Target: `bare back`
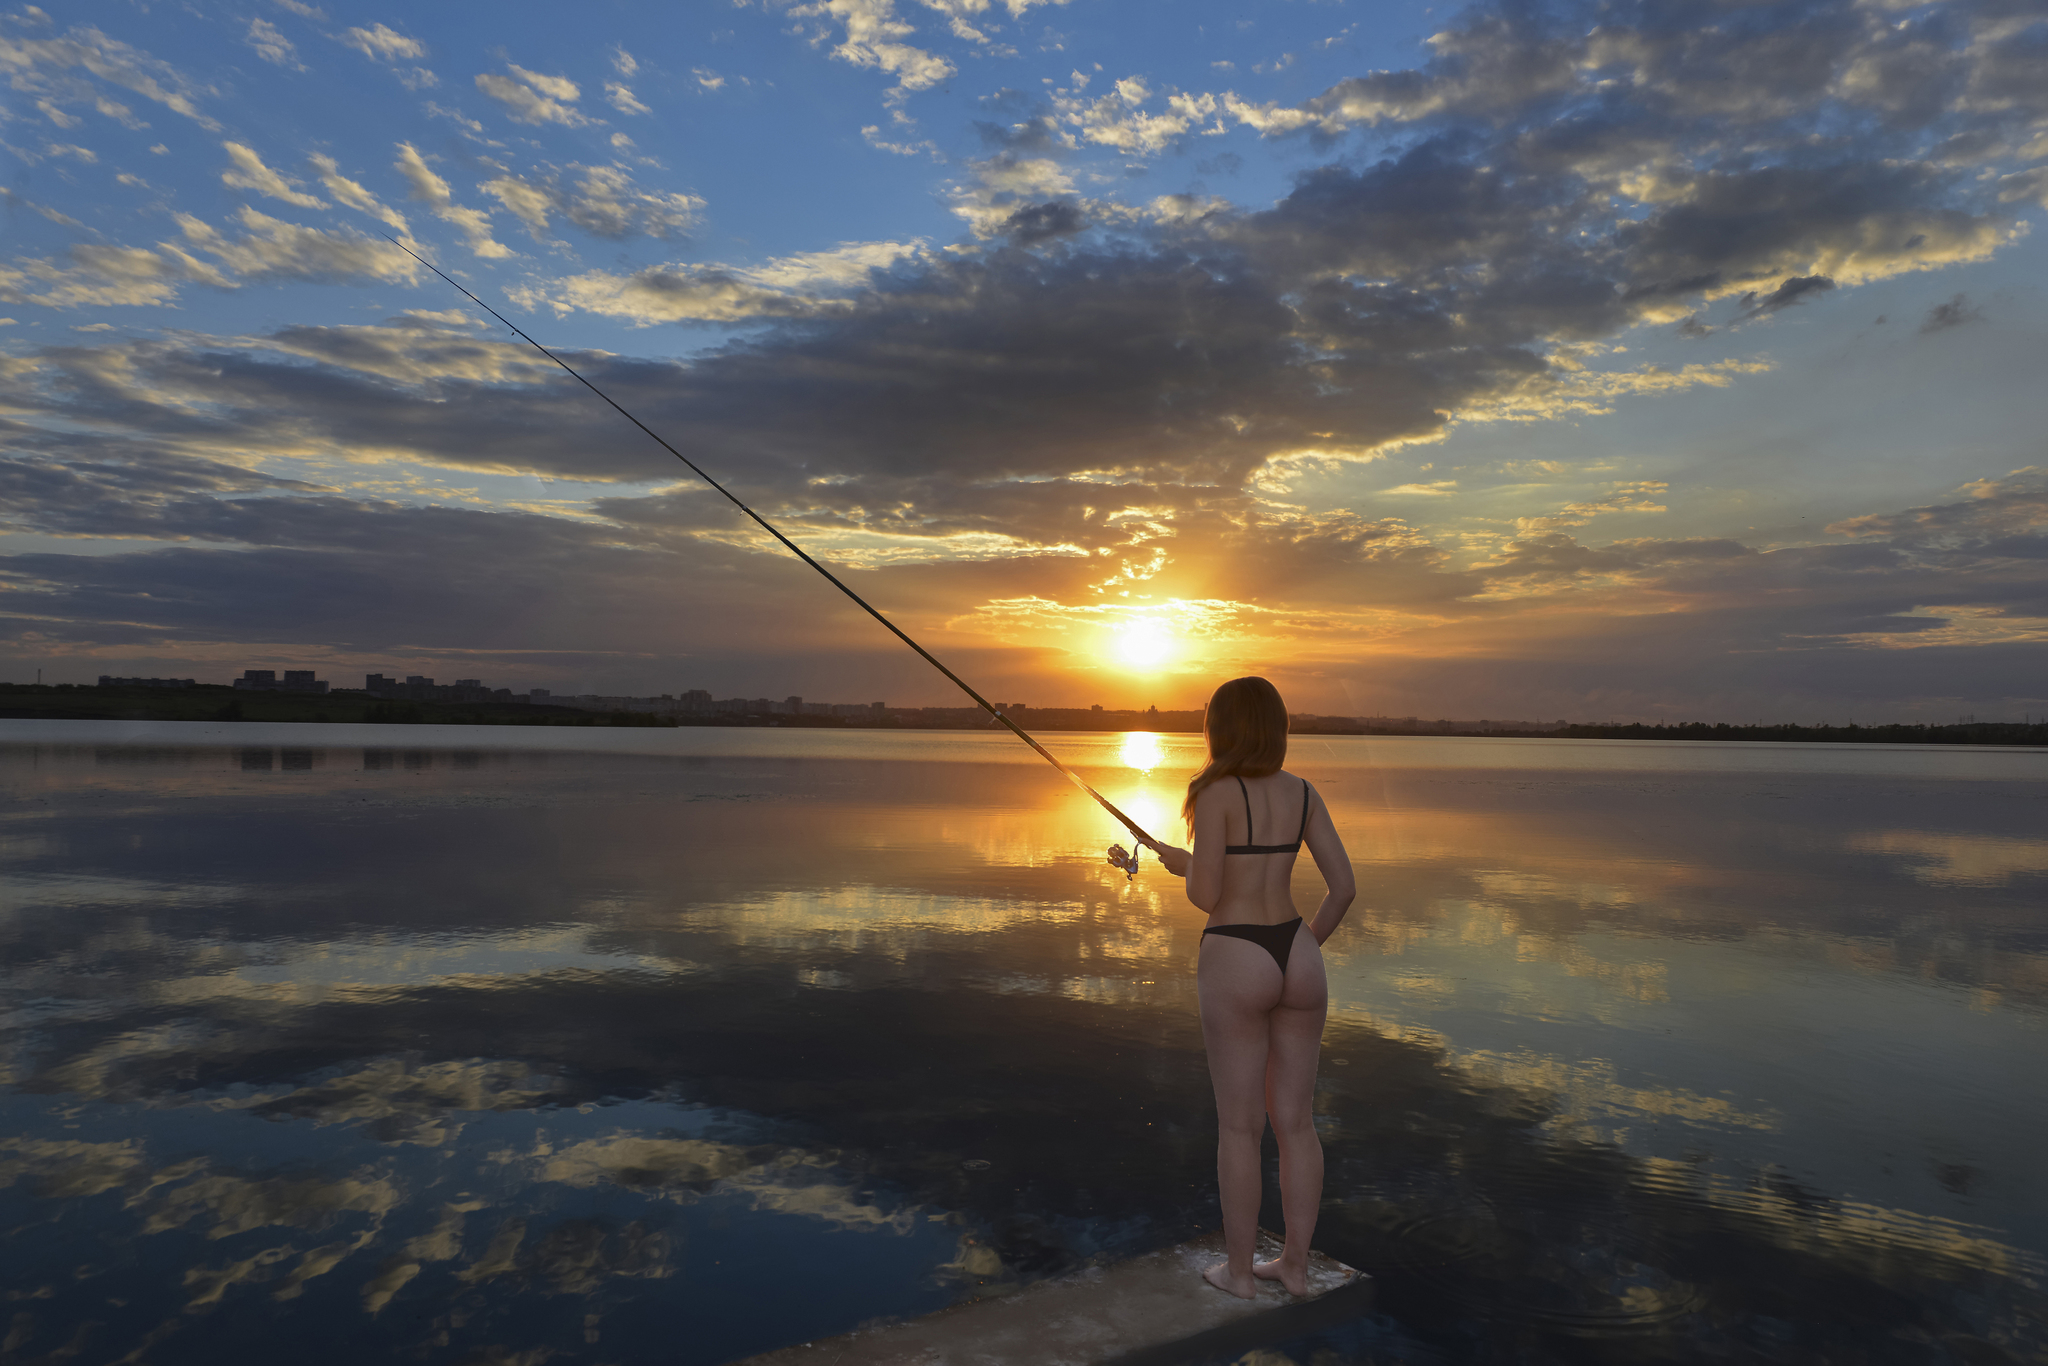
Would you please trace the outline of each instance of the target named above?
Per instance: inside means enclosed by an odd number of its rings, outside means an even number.
[[[1209,923],[1279,925],[1297,916],[1290,884],[1299,849],[1304,843],[1327,880],[1338,867],[1349,884],[1350,864],[1324,805],[1305,781],[1283,770],[1263,777],[1215,781],[1196,797],[1189,887],[1191,899],[1209,907]]]

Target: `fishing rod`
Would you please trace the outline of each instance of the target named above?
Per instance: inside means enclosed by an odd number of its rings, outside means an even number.
[[[1157,843],[1137,824],[937,658],[778,529],[671,444],[610,397],[595,384],[431,262],[388,233],[381,235],[457,290],[571,376],[653,440],[933,666],[1001,724],[1029,746],[1129,830],[1142,847]],[[1124,857],[1120,846],[1114,847],[1110,862],[1133,877],[1138,868],[1136,850]]]

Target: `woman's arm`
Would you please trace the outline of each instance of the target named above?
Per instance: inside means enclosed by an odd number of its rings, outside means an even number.
[[[1305,839],[1318,870],[1326,882],[1327,891],[1315,917],[1308,928],[1319,944],[1325,943],[1338,927],[1355,897],[1355,878],[1351,862],[1320,794],[1315,793]]]
[[[1227,843],[1222,786],[1213,784],[1197,796],[1193,815],[1192,850],[1186,863],[1187,893],[1190,902],[1206,913],[1214,910],[1222,897],[1223,883],[1224,849]]]

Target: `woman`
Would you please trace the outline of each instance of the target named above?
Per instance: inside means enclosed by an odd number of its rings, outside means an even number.
[[[1320,947],[1340,924],[1356,892],[1351,865],[1325,805],[1306,781],[1285,772],[1288,712],[1276,688],[1264,678],[1245,676],[1218,687],[1204,717],[1209,760],[1191,779],[1182,811],[1192,835],[1192,852],[1156,841],[1150,845],[1170,873],[1187,878],[1188,897],[1209,916],[1201,941],[1198,977],[1201,1018],[1219,1119],[1218,1170],[1227,1260],[1204,1273],[1211,1285],[1244,1299],[1256,1295],[1256,1279],[1278,1280],[1295,1296],[1307,1294],[1306,1265],[1321,1196],[1323,1160],[1311,1109],[1328,995]],[[1285,1233],[1285,1249],[1275,1262],[1253,1263],[1261,1195],[1260,1144],[1268,1118],[1277,1136]],[[1290,876],[1304,841],[1328,888],[1314,921],[1304,924],[1291,901]]]

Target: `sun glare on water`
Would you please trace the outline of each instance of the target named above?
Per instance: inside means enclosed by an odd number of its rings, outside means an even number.
[[[1178,652],[1178,643],[1172,632],[1163,624],[1155,620],[1137,619],[1115,627],[1113,647],[1118,660],[1128,668],[1144,671],[1157,670],[1171,661]]]
[[[1129,768],[1149,773],[1163,762],[1164,752],[1157,735],[1150,732],[1129,732],[1124,735],[1120,757],[1123,763]]]

